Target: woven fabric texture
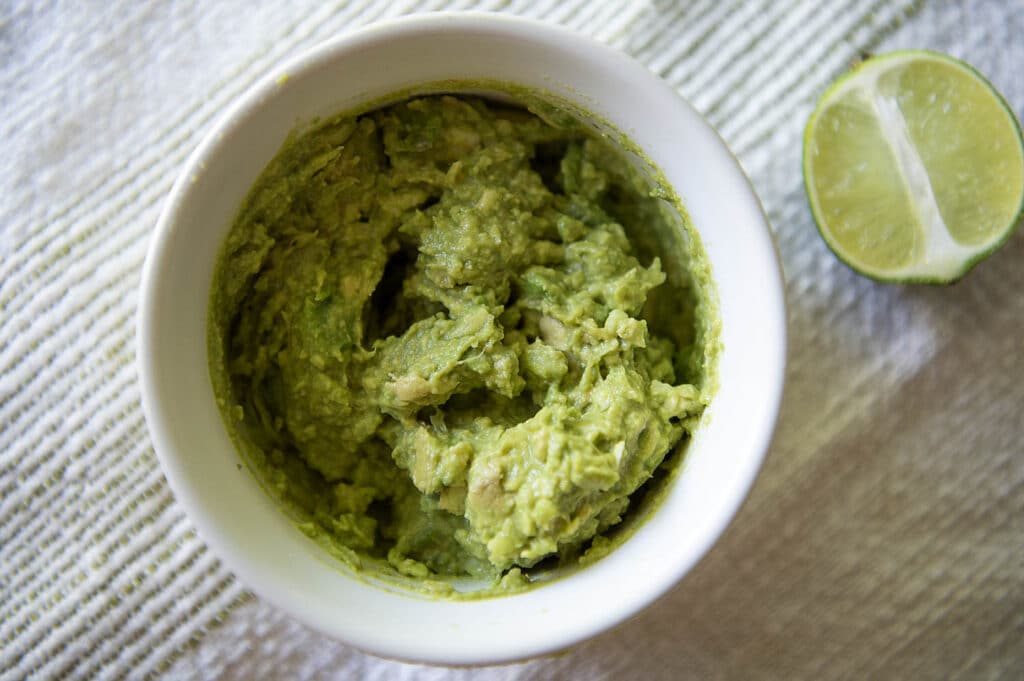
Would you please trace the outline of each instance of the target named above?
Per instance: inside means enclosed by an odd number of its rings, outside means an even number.
[[[76,2],[16,0],[0,4],[0,472],[0,679],[96,677],[418,679],[1024,678],[1024,351],[1024,231],[953,288],[882,286],[854,274],[830,255],[814,229],[803,190],[799,161],[803,126],[821,91],[862,53],[925,46],[966,59],[991,78],[1020,118],[1024,110],[1024,4],[1021,0],[802,0],[598,2],[593,0],[379,1]],[[791,345],[787,392],[775,443],[750,499],[717,546],[673,592],[630,622],[560,656],[489,669],[453,670],[385,662],[323,638],[251,596],[203,544],[166,486],[147,435],[134,365],[134,325],[140,270],[160,204],[186,157],[228,102],[279,61],[332,36],[389,16],[442,9],[478,9],[531,15],[594,36],[631,54],[669,82],[716,126],[751,176],[777,234],[786,277]]]

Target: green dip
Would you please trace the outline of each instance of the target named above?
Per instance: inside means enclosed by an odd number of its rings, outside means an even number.
[[[535,113],[469,97],[431,96],[411,99],[359,115],[343,114],[292,136],[252,187],[222,249],[213,284],[209,342],[214,386],[229,429],[257,477],[307,534],[348,565],[374,575],[403,576],[433,589],[461,580],[484,580],[483,594],[525,587],[551,565],[569,566],[603,551],[639,491],[694,429],[707,402],[715,334],[708,272],[694,235],[686,232],[662,188],[646,182],[614,145],[550,106],[534,106]],[[671,258],[653,257],[658,248],[671,248]]]

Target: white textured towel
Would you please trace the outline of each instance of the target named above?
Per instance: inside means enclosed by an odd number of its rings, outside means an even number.
[[[994,81],[1020,116],[1024,108],[1024,5],[1021,0],[943,0],[604,2],[582,0],[402,1],[63,2],[7,0],[0,13],[0,678],[121,677],[411,679],[1023,678],[1024,673],[1024,231],[951,289],[886,286],[856,276],[833,258],[816,234],[804,197],[799,163],[802,128],[817,96],[860,52],[924,46],[966,58]],[[378,660],[321,637],[249,595],[198,539],[161,477],[141,413],[134,358],[134,318],[140,267],[159,206],[187,155],[226,104],[279,60],[343,31],[397,14],[438,9],[485,9],[532,15],[596,36],[637,57],[679,89],[720,131],[752,177],[777,233],[786,274],[792,348],[787,394],[775,444],[751,497],[720,543],[678,588],[636,619],[562,656],[493,669],[459,670],[419,667]]]

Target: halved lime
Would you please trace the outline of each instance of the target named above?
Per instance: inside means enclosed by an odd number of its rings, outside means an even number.
[[[1008,104],[993,86],[972,67],[947,55],[921,50],[897,51],[865,60],[826,91],[808,122],[804,139],[803,172],[810,205],[821,235],[836,255],[854,269],[874,279],[897,282],[948,283],[959,279],[975,264],[1003,244],[1019,221],[1024,207],[1024,145],[1019,124]]]

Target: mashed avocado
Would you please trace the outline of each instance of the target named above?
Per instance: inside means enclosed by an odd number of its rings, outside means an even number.
[[[706,403],[702,372],[709,358],[702,337],[700,287],[693,284],[692,262],[665,268],[653,252],[658,235],[678,233],[665,208],[612,145],[563,116],[538,115],[472,98],[436,96],[412,99],[357,116],[341,115],[291,138],[257,181],[230,231],[214,278],[210,331],[211,372],[229,428],[263,483],[311,537],[349,565],[426,580],[472,578],[510,589],[529,582],[528,569],[547,558],[575,561],[597,537],[622,521],[633,496],[695,425]],[[694,257],[683,241],[676,257]]]

